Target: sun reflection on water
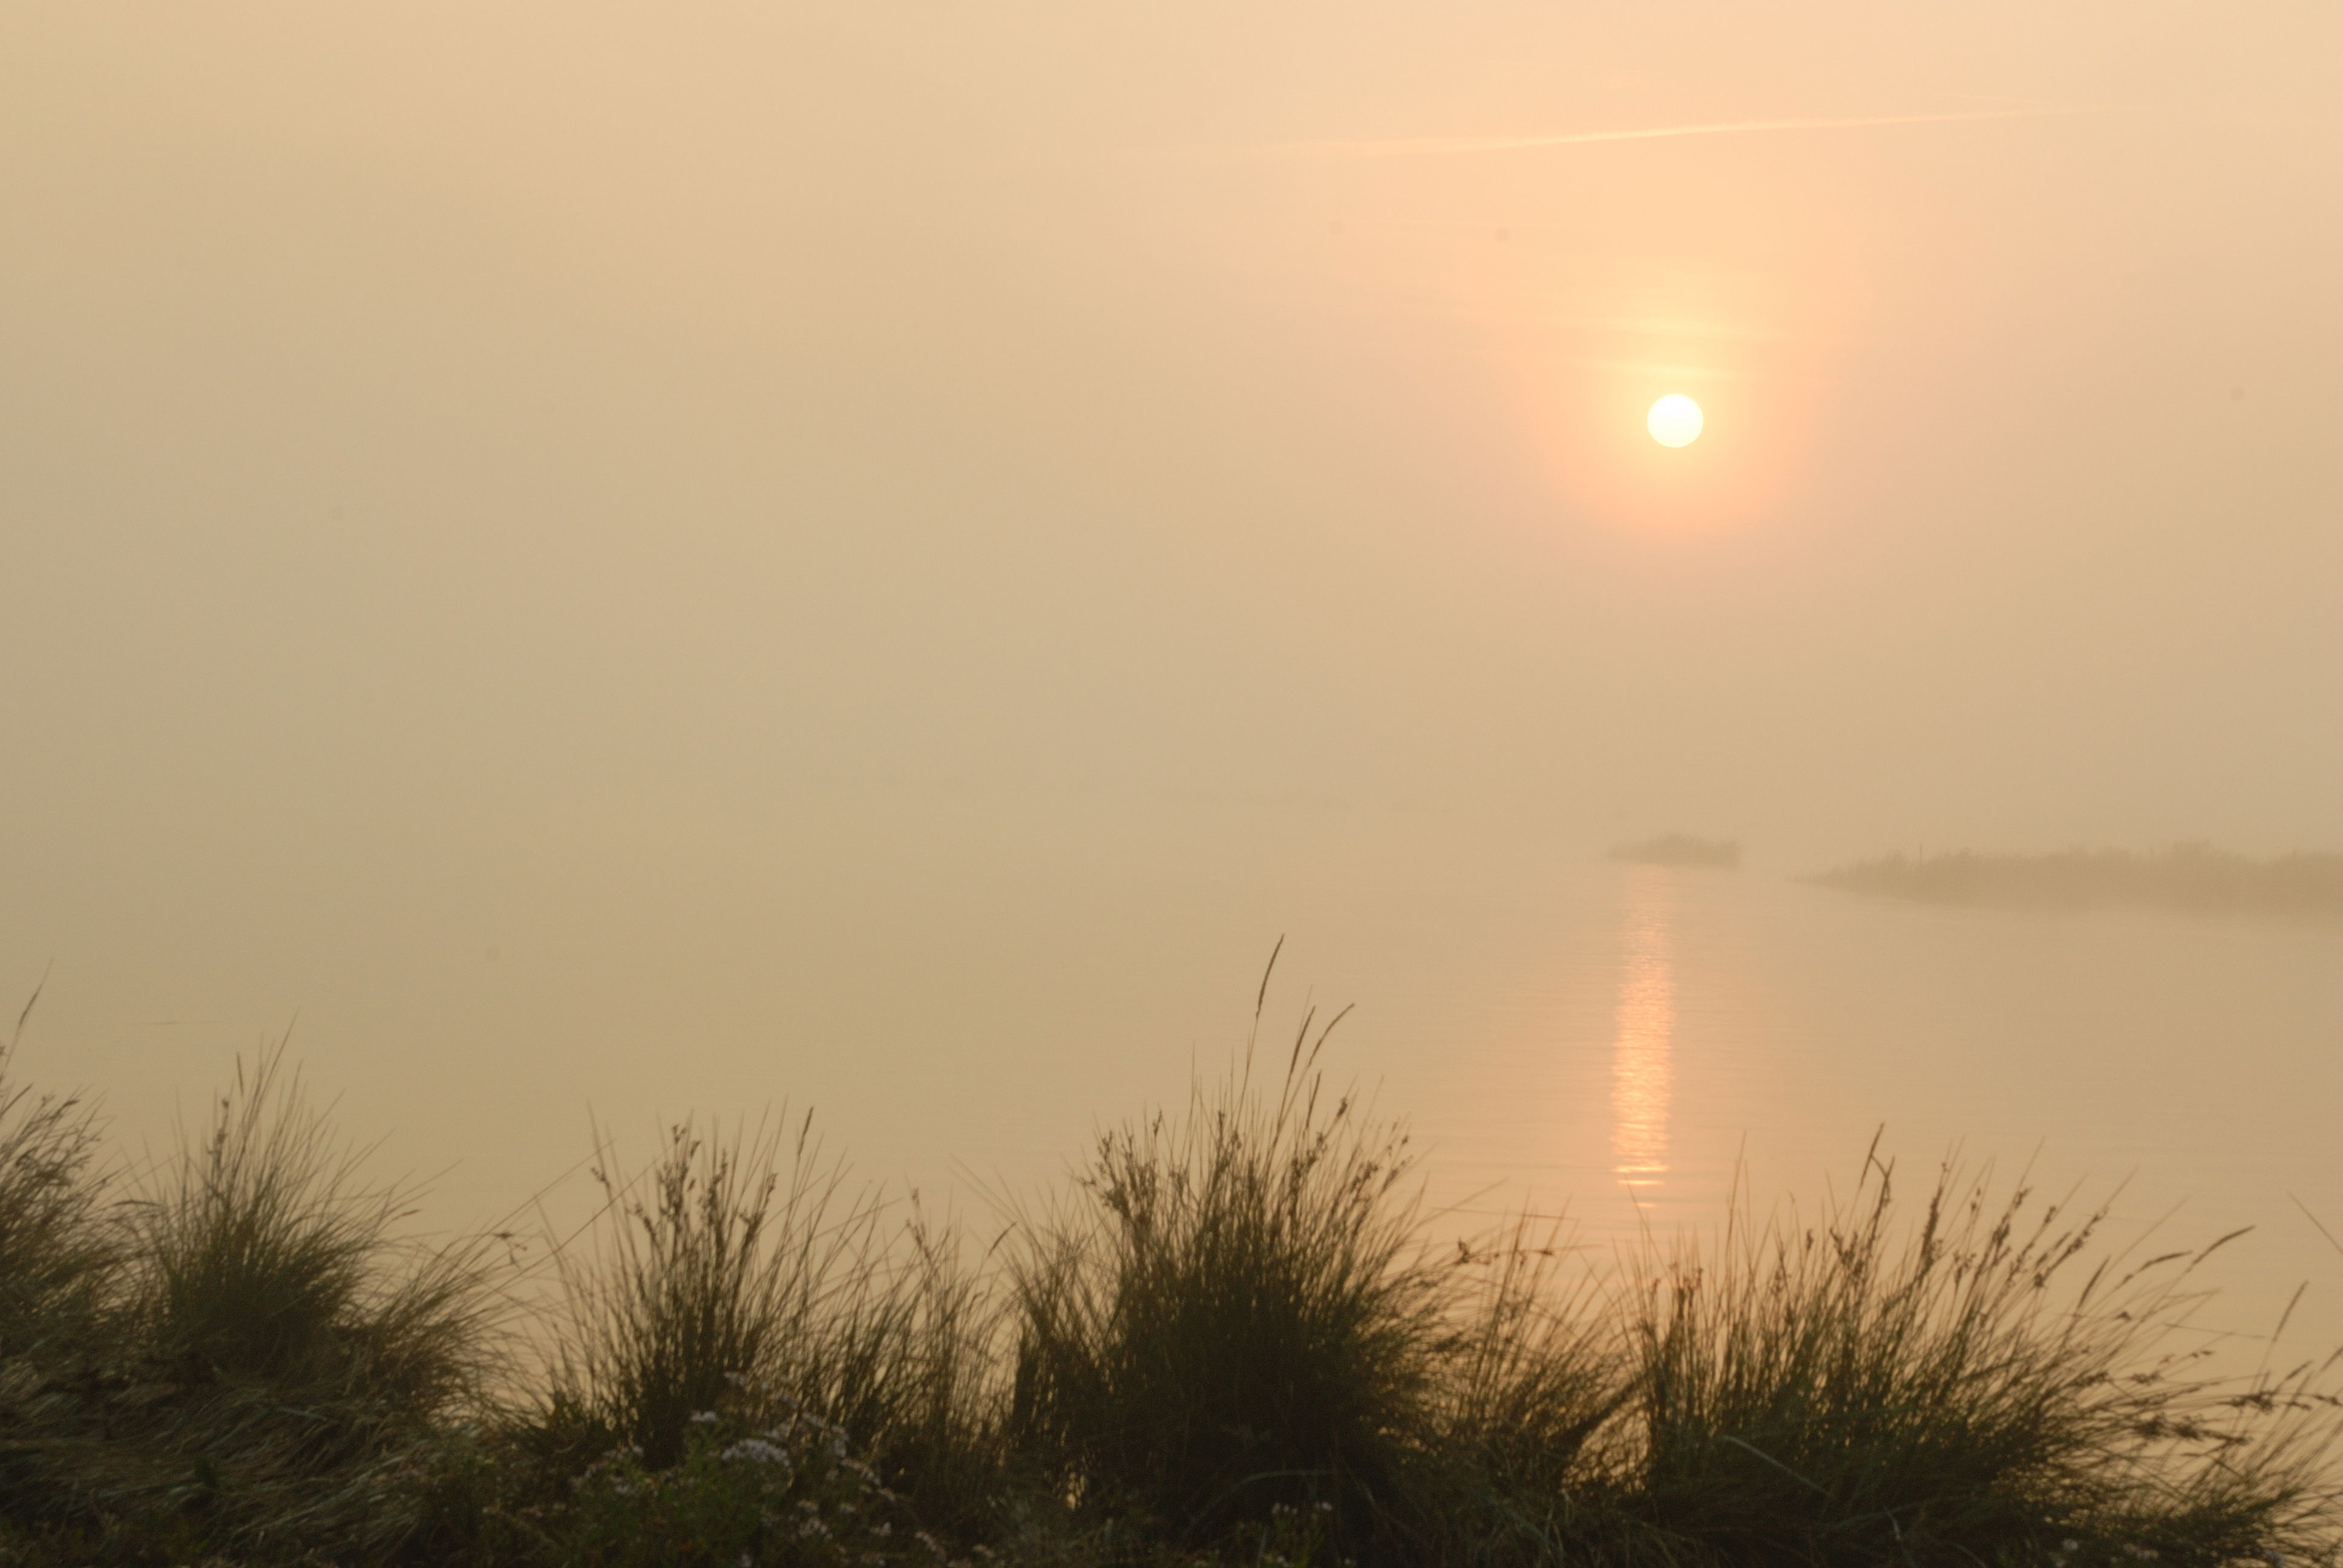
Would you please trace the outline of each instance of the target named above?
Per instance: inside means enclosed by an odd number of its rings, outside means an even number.
[[[1668,1122],[1672,1085],[1671,1050],[1674,1013],[1671,916],[1672,873],[1662,868],[1638,867],[1631,873],[1622,934],[1622,967],[1617,1007],[1612,1093],[1614,1171],[1632,1191],[1657,1188],[1668,1170]]]

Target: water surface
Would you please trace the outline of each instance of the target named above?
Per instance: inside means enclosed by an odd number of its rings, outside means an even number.
[[[2333,1108],[2343,1100],[2343,929],[2138,912],[2013,914],[1879,902],[1800,883],[1810,860],[1758,853],[1739,871],[1615,865],[1590,834],[1344,800],[1069,797],[1044,810],[942,788],[809,792],[763,813],[701,813],[637,802],[601,819],[509,826],[469,842],[353,847],[256,864],[102,867],[68,907],[13,917],[12,954],[55,954],[23,1060],[29,1074],[99,1090],[126,1149],[155,1148],[254,1047],[291,1029],[296,1056],[383,1169],[435,1175],[428,1221],[455,1228],[580,1201],[589,1116],[640,1152],[673,1117],[808,1107],[858,1167],[989,1223],[986,1193],[1028,1195],[1065,1169],[1100,1123],[1179,1096],[1242,1045],[1267,955],[1285,939],[1264,1011],[1264,1051],[1281,1054],[1302,1017],[1353,1007],[1327,1049],[1332,1070],[1412,1124],[1446,1224],[1473,1225],[1521,1207],[1569,1214],[1587,1251],[1717,1223],[1738,1181],[1758,1207],[1850,1187],[1875,1137],[1915,1183],[1949,1154],[2114,1200],[2121,1234],[2159,1221],[2174,1246],[2257,1227],[2226,1252],[2209,1319],[2247,1335],[2270,1330],[2298,1282],[2310,1286],[2280,1348],[2289,1354],[2343,1342],[2343,1263],[2305,1211],[2343,1232],[2343,1163],[2332,1156]],[[25,994],[42,971],[24,961],[4,976]]]

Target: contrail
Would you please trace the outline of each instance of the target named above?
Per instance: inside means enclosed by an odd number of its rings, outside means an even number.
[[[1815,130],[2059,116],[2095,112],[2078,108],[2020,108],[1927,114],[1831,118],[1756,119],[1627,129],[1497,137],[1292,142],[1232,150],[1260,156],[1398,157],[1502,152],[1600,143],[1753,133]]]

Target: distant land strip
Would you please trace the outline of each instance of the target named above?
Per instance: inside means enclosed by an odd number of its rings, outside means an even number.
[[[2080,910],[2114,906],[2157,907],[2195,913],[2343,920],[2343,854],[2297,852],[2263,859],[2191,843],[2148,855],[2117,850],[2077,850],[2035,855],[1966,851],[1913,856],[1899,854],[1845,866],[1809,879],[1825,887],[1922,902],[2011,910]]]
[[[1630,863],[1677,867],[1731,869],[1738,866],[1742,855],[1739,844],[1730,840],[1707,839],[1673,831],[1653,839],[1615,846],[1609,851],[1611,859]]]

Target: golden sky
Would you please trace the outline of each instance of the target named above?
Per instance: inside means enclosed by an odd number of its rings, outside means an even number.
[[[1876,1118],[1927,1139],[1969,1101],[1881,1090],[1875,982],[1915,1057],[1983,1051],[1987,1105],[1941,1130],[2030,1144],[2089,1101],[2117,1139],[2084,1158],[2170,1162],[2231,1073],[2201,1046],[2320,1038],[2330,965],[2310,949],[2192,935],[2186,964],[2023,928],[1933,947],[1941,991],[1881,958],[1919,937],[1866,910],[1841,918],[1782,878],[1912,846],[2343,848],[2343,10],[2333,5],[18,0],[0,9],[0,1006],[47,980],[25,1067],[101,1091],[127,1150],[297,1019],[297,1044],[359,1138],[424,1171],[460,1165],[448,1212],[524,1201],[581,1151],[585,1106],[625,1131],[697,1108],[814,1101],[879,1171],[1053,1168],[1094,1116],[1178,1094],[1182,1073],[1241,1034],[1259,963],[1281,930],[1292,986],[1363,1005],[1344,1029],[1397,1111],[1514,1120],[1473,1179],[1590,1160],[1589,1171],[1694,1169],[1692,1130],[1825,1124],[1797,1161],[1851,1155]],[[1583,909],[1592,853],[1670,829],[1738,837],[1756,908],[1805,910],[1794,985],[1698,902]],[[2004,1105],[1999,1064],[2166,1040],[2166,1078]],[[1795,1038],[1838,997],[1845,1081],[1732,1041]],[[1655,398],[1680,392],[1705,410],[1701,439],[1676,451],[1645,433]],[[1988,986],[2019,1029],[1963,976],[2073,970],[2066,992]]]
[[[0,514],[9,565],[6,814],[16,886],[62,885],[109,859],[279,854],[293,833],[331,868],[565,821],[585,835],[755,816],[789,789],[982,787],[1045,809],[1065,792],[1313,795],[1557,821],[1695,823],[1834,850],[1924,841],[2335,843],[2343,789],[2343,489],[2332,367],[2343,341],[2343,118],[2331,87],[2343,27],[2331,5],[12,5],[0,33]],[[1643,433],[1643,409],[1668,390],[1702,400],[1707,433],[1674,453]]]

